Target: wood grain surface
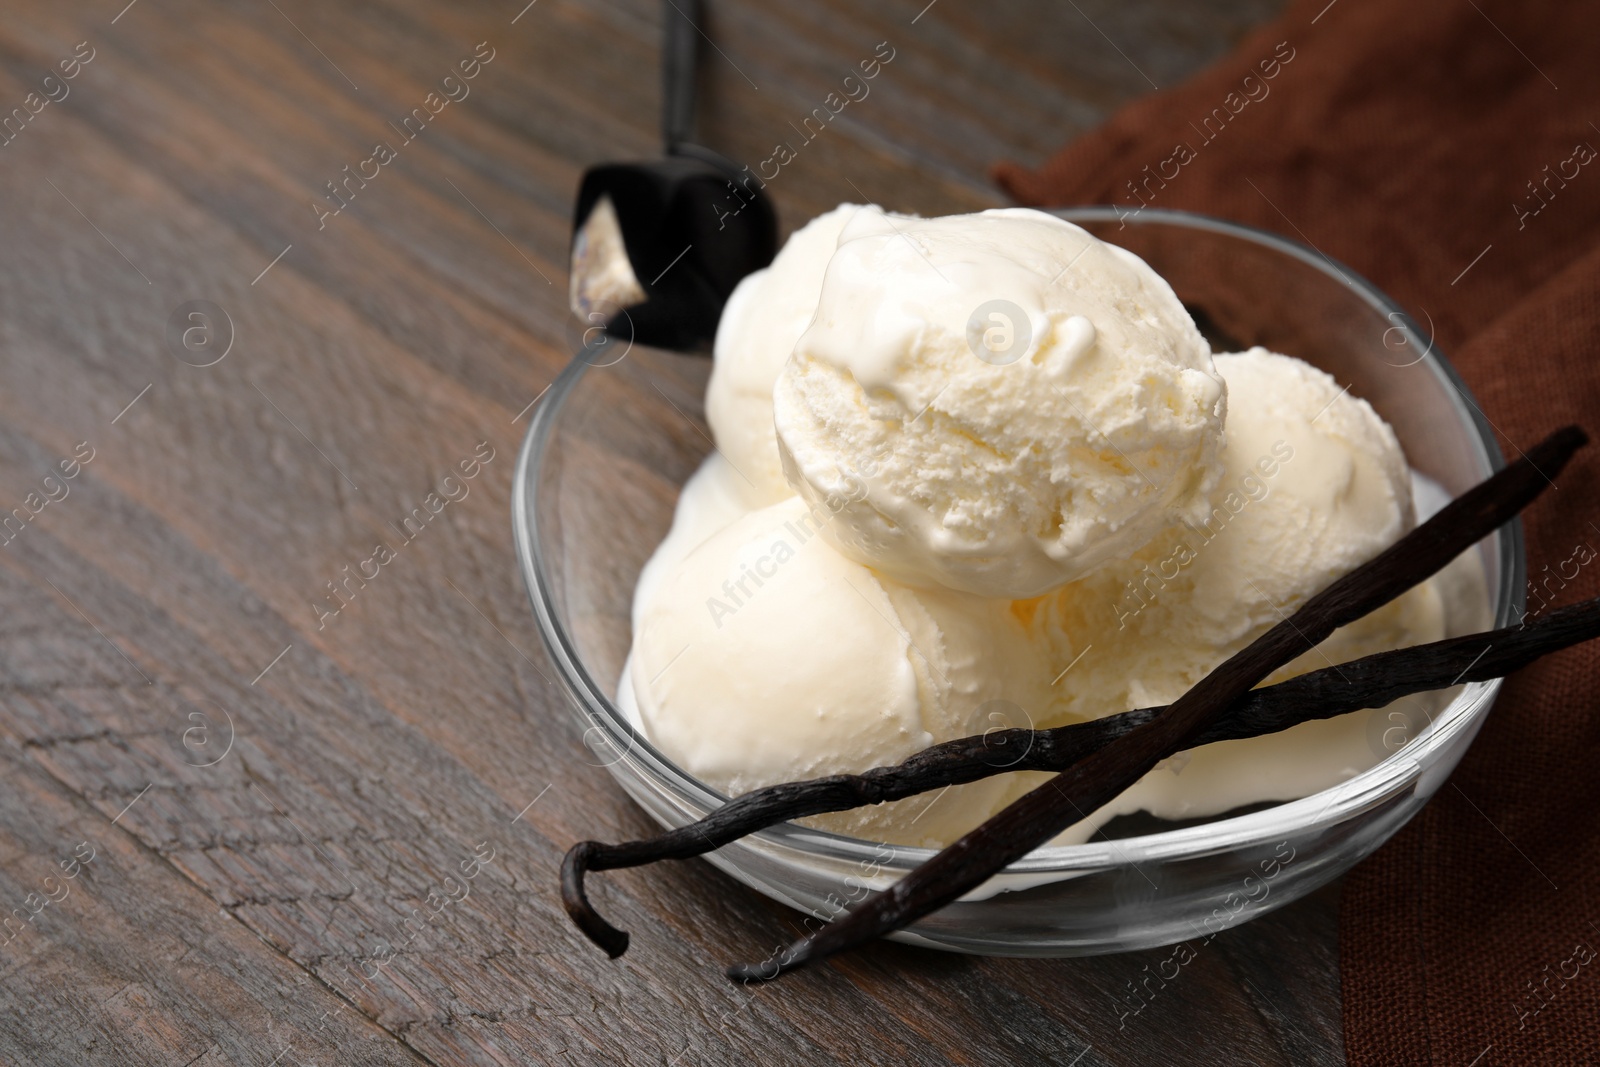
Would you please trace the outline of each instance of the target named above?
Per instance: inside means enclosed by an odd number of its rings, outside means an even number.
[[[574,839],[639,836],[650,825],[583,751],[544,658],[511,553],[509,479],[526,412],[571,352],[577,329],[563,307],[570,202],[585,165],[656,153],[659,11],[641,0],[315,3],[310,0],[28,0],[0,13],[0,117],[19,107],[0,152],[0,514],[13,516],[0,535],[0,912],[0,1062],[22,1064],[968,1064],[1340,1064],[1334,906],[1327,892],[1214,939],[1136,1015],[1122,1004],[1167,951],[1071,962],[963,958],[885,944],[755,992],[727,984],[720,968],[794,936],[800,919],[697,861],[605,877],[603,905],[636,936],[622,961],[606,961],[565,921],[554,890],[557,860]],[[1277,4],[974,1],[769,4],[710,2],[701,138],[734,158],[757,161],[882,40],[896,50],[865,101],[852,105],[769,186],[788,228],[844,199],[933,214],[998,204],[985,169],[1000,157],[1034,162],[1129,98],[1199,69]],[[477,455],[482,471],[369,582],[348,579],[459,462]],[[445,75],[477,56],[466,96],[435,109]],[[192,301],[209,301],[213,332],[182,342]],[[394,128],[417,107],[427,123],[411,141]],[[64,81],[59,63],[92,54]]]

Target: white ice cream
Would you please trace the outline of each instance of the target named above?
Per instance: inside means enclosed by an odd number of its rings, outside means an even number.
[[[1389,546],[1416,523],[1411,475],[1394,434],[1368,404],[1304,362],[1258,349],[1214,358],[1169,288],[1140,261],[1038,211],[1005,211],[921,221],[845,205],[798,232],[771,267],[740,285],[720,328],[707,408],[719,447],[684,487],[670,533],[639,577],[624,705],[668,758],[729,796],[763,785],[892,764],[936,742],[1007,726],[1049,726],[1169,702],[1333,580]],[[1309,795],[1373,765],[1425,720],[1436,696],[1178,755],[1060,839],[1081,840],[1116,814],[1142,810],[1171,819],[1218,814],[1244,804]],[[1471,553],[1440,576],[1334,635],[1275,674],[1275,680],[1377,651],[1482,628],[1487,599]],[[1009,803],[1037,776],[1007,775],[925,797],[810,820],[831,830],[893,843],[943,845]],[[973,309],[994,298],[1015,304],[1015,360],[963,334]]]
[[[1169,703],[1328,584],[1379,553],[1416,525],[1410,474],[1394,434],[1365,401],[1349,395],[1329,376],[1296,359],[1257,349],[1215,358],[1230,395],[1224,472],[1206,522],[1172,529],[1139,552],[1043,598],[1035,620],[1057,663],[1071,668],[1058,684],[1058,722]],[[1167,761],[1111,805],[1068,832],[1063,840],[1081,840],[1113,815],[1141,810],[1173,819],[1216,814],[1253,801],[1295,798],[1332,785],[1377,762],[1388,751],[1373,744],[1368,725],[1382,709],[1299,726],[1278,735],[1212,745]],[[1340,630],[1275,673],[1271,682],[1387,649],[1446,637],[1445,607],[1435,582],[1426,582],[1370,615]]]
[[[730,796],[776,782],[856,771],[900,761],[931,744],[1004,726],[1029,726],[1042,711],[1047,679],[1043,647],[1027,636],[1005,601],[985,600],[947,590],[914,590],[894,585],[833,551],[818,534],[827,517],[793,498],[742,516],[691,551],[661,577],[638,612],[630,675],[639,716],[650,737],[687,772]],[[995,779],[952,790],[934,805],[930,796],[826,817],[819,824],[847,833],[900,843],[938,845],[977,825],[1009,797],[1010,783]]]
[[[722,453],[711,452],[681,489],[672,524],[667,535],[643,567],[636,582],[632,621],[635,634],[640,630],[642,607],[655,601],[657,587],[693,549],[749,511],[749,485]]]
[[[773,388],[794,346],[812,320],[822,288],[824,272],[846,224],[859,212],[881,217],[881,208],[843,204],[816,218],[791,235],[768,268],[750,274],[740,282],[726,304],[715,339],[713,368],[706,395],[706,417],[720,451],[742,476],[740,490],[749,507],[765,506],[794,494],[783,474],[773,429]]]
[[[1178,519],[1201,516],[1216,476],[1225,400],[1207,345],[1169,286],[1138,258],[1042,211],[1010,209],[928,220],[859,213],[844,228],[826,272],[814,320],[796,345],[774,389],[774,418],[786,475],[801,496],[839,512],[825,534],[842,553],[910,585],[940,585],[986,596],[1033,597],[1130,553]]]
[[[1040,606],[1040,621],[1062,668],[1086,651],[1059,686],[1064,711],[1083,718],[1171,701],[1330,582],[1372,557],[1415,526],[1409,471],[1394,434],[1365,401],[1345,393],[1331,377],[1296,359],[1255,349],[1214,360],[1228,386],[1230,398],[1222,478],[1202,519],[1175,526],[1135,553],[1051,594]],[[1429,641],[1441,626],[1436,595],[1425,585],[1358,625],[1389,641],[1402,622]],[[1292,674],[1327,665],[1329,659],[1309,650],[1293,664]],[[1343,630],[1329,639],[1345,658],[1353,642]]]

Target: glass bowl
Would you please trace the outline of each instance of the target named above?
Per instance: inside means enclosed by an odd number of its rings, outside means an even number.
[[[712,446],[701,411],[710,360],[613,343],[587,347],[557,379],[533,416],[514,474],[513,521],[520,564],[541,631],[582,732],[586,762],[605,769],[662,826],[678,827],[723,804],[726,798],[684,773],[633,728],[613,698],[630,644],[631,599],[638,573],[670,525],[677,491]],[[1372,852],[1419,810],[1454,768],[1490,710],[1499,682],[1466,684],[1427,724],[1371,769],[1304,799],[1142,835],[1037,849],[973,894],[895,935],[901,940],[949,950],[998,955],[1085,955],[1160,946],[1216,932],[1317,890]],[[1186,212],[1077,208],[1056,213],[1141,256],[1171,284],[1221,352],[1258,344],[1307,359],[1368,400],[1393,426],[1414,468],[1456,495],[1503,464],[1490,427],[1453,369],[1401,309],[1366,281],[1312,248],[1269,233]],[[785,823],[728,845],[706,859],[748,886],[824,921],[931,857],[928,849],[880,844]],[[1495,627],[1518,618],[1525,578],[1520,525],[1511,525],[1478,545]]]

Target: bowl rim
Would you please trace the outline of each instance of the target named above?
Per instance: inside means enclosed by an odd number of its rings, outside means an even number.
[[[996,875],[1071,875],[1152,861],[1195,857],[1272,843],[1341,821],[1397,793],[1424,772],[1461,732],[1474,729],[1491,706],[1502,682],[1497,679],[1467,684],[1411,742],[1368,769],[1316,793],[1245,814],[1139,836],[1040,847]],[[568,694],[589,724],[584,737],[599,729],[610,746],[622,745],[620,756],[600,765],[609,767],[630,755],[683,800],[711,810],[728,798],[684,772],[636,729],[589,672],[554,603],[547,556],[530,519],[539,503],[539,481],[547,446],[566,401],[586,374],[608,365],[585,361],[586,345],[556,377],[530,420],[513,473],[512,524],[519,565],[544,644]],[[1477,465],[1486,475],[1505,466],[1492,426],[1457,371],[1406,311],[1360,274],[1308,244],[1263,229],[1194,212],[1149,208],[1126,212],[1108,204],[1042,210],[1073,223],[1119,221],[1124,225],[1163,224],[1219,233],[1251,242],[1299,261],[1345,285],[1425,353],[1420,360],[1445,387],[1458,416],[1473,430]],[[936,854],[936,848],[886,844],[783,822],[741,840],[798,850],[825,862],[870,864],[898,872],[909,870]],[[1526,576],[1522,526],[1519,518],[1495,533],[1501,580],[1492,592],[1494,627],[1509,625],[1521,612]]]

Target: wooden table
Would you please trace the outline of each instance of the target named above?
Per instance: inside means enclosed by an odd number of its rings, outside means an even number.
[[[557,860],[574,839],[635,837],[651,827],[606,775],[586,764],[537,637],[511,551],[509,479],[526,412],[572,350],[564,293],[569,204],[584,165],[656,153],[658,9],[645,0],[315,3],[309,0],[10,2],[0,23],[0,106],[23,108],[0,152],[0,506],[13,509],[0,557],[4,602],[0,900],[14,915],[0,959],[0,1061],[19,1064],[1078,1064],[1341,1063],[1333,899],[1326,893],[1215,939],[1137,1015],[1121,1016],[1128,993],[1167,953],[1035,962],[953,957],[886,944],[753,992],[727,984],[719,968],[796,934],[799,919],[697,861],[605,877],[602,901],[636,936],[622,961],[607,961],[566,922],[554,892]],[[872,198],[899,209],[939,214],[997,204],[985,168],[1000,157],[1035,162],[1130,97],[1199,69],[1277,4],[960,1],[765,5],[711,0],[702,138],[738,159],[758,160],[882,41],[895,51],[870,92],[801,152],[770,187],[788,227],[842,200]],[[454,466],[477,451],[493,458],[376,579],[346,581]],[[43,80],[77,53],[76,78]],[[476,55],[475,78],[442,82]]]

